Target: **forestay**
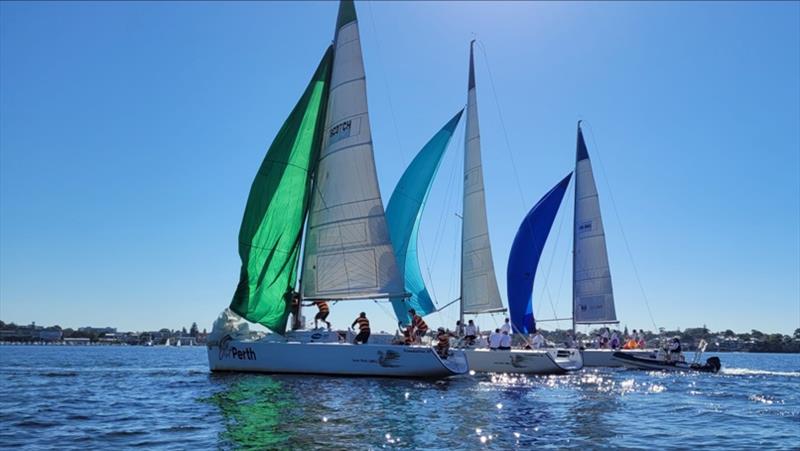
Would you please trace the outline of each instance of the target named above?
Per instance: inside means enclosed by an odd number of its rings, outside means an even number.
[[[250,321],[259,323],[278,333],[284,333],[288,314],[288,297],[295,285],[301,234],[310,196],[311,172],[316,162],[322,135],[333,51],[329,47],[305,91],[274,139],[260,167],[251,187],[239,233],[239,252],[242,263],[239,282],[230,307],[233,311]]]
[[[432,300],[425,286],[419,264],[417,249],[418,231],[423,209],[429,192],[445,151],[456,128],[463,111],[457,113],[420,151],[402,175],[389,201],[386,213],[391,239],[397,259],[398,265],[403,274],[405,290],[411,295],[406,299],[400,298],[392,298],[392,306],[399,321],[404,324],[410,324],[408,310],[414,308],[419,315],[427,315],[435,310]]]
[[[574,319],[575,324],[612,323],[617,321],[615,312],[613,292],[604,231],[600,210],[599,200],[591,164],[581,128],[578,124],[575,178],[575,201],[573,245],[574,249],[573,275]]]
[[[305,299],[351,299],[384,298],[404,295],[401,276],[398,270],[388,231],[376,173],[367,107],[366,86],[356,13],[352,1],[341,1],[334,46],[334,56],[325,133],[318,165],[307,228],[302,279],[302,289]]]
[[[492,257],[488,228],[481,156],[480,136],[478,118],[473,55],[474,40],[470,49],[469,74],[465,148],[461,267],[462,275],[461,290],[462,312],[470,314],[504,311],[498,288]]]
[[[572,173],[570,173],[545,195],[539,201],[529,212],[524,219],[517,232],[510,251],[507,272],[507,292],[511,321],[514,328],[521,333],[532,333],[536,331],[532,300],[532,290],[539,261],[546,241],[570,180]]]

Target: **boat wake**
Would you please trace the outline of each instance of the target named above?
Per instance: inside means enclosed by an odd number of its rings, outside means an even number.
[[[771,376],[794,377],[800,377],[800,371],[775,371],[759,370],[744,368],[727,368],[723,367],[720,371],[720,374],[729,375],[752,376]]]

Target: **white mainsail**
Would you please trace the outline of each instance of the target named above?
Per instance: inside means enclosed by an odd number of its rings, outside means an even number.
[[[613,291],[603,225],[600,210],[599,200],[591,164],[579,122],[578,131],[575,176],[575,200],[573,245],[574,249],[573,262],[573,308],[574,324],[610,323],[617,322],[614,304]]]
[[[309,299],[357,299],[401,297],[405,294],[402,278],[397,266],[387,226],[376,173],[367,104],[366,86],[357,19],[352,1],[342,1],[339,10],[325,132],[316,173],[315,185],[307,225],[302,280],[303,297]]]
[[[461,293],[462,312],[470,314],[504,311],[498,288],[493,262],[488,229],[483,178],[473,58],[474,40],[470,48],[470,57],[464,171],[463,220],[462,224]]]

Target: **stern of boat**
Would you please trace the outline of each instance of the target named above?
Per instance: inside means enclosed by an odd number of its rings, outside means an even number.
[[[583,358],[581,353],[578,349],[564,348],[558,348],[556,349],[548,350],[548,353],[555,363],[558,366],[565,371],[576,371],[582,369],[584,365],[583,362]]]
[[[454,375],[466,374],[469,370],[468,360],[466,354],[461,350],[449,350],[447,358],[442,358],[435,350],[433,353],[443,366],[449,370]]]

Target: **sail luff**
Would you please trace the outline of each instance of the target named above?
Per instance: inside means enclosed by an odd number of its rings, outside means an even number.
[[[390,235],[396,255],[399,268],[403,274],[405,290],[411,295],[407,298],[392,298],[392,306],[399,321],[404,324],[409,324],[411,319],[407,311],[413,308],[417,313],[424,316],[435,311],[431,297],[425,285],[419,265],[417,249],[418,232],[423,210],[429,193],[443,156],[454,133],[463,111],[461,110],[440,130],[426,143],[402,175],[390,198],[386,212]]]
[[[310,196],[311,174],[316,163],[322,133],[330,79],[333,50],[329,47],[302,96],[284,123],[270,146],[251,186],[239,233],[239,252],[242,263],[239,282],[230,306],[231,310],[250,321],[259,323],[278,333],[284,333],[289,310],[288,302],[295,283],[301,236]]]
[[[402,279],[393,252],[380,193],[374,159],[367,103],[366,84],[356,12],[352,1],[342,1],[339,8],[325,130],[318,165],[308,222],[304,254],[302,292],[305,299],[334,299],[341,300],[404,296]]]
[[[591,163],[579,122],[577,136],[575,179],[575,210],[573,228],[573,318],[575,324],[591,324],[616,322],[613,290],[604,231],[598,195]]]
[[[538,201],[536,205],[531,209],[522,222],[516,234],[510,251],[507,269],[507,292],[511,321],[514,329],[521,333],[532,333],[536,331],[535,320],[533,312],[532,293],[536,272],[542,252],[570,180],[572,173],[570,173]]]
[[[480,138],[474,70],[474,40],[470,45],[470,56],[466,126],[464,174],[461,275],[461,301],[462,314],[481,313],[503,309],[495,273],[489,235],[482,167]]]

